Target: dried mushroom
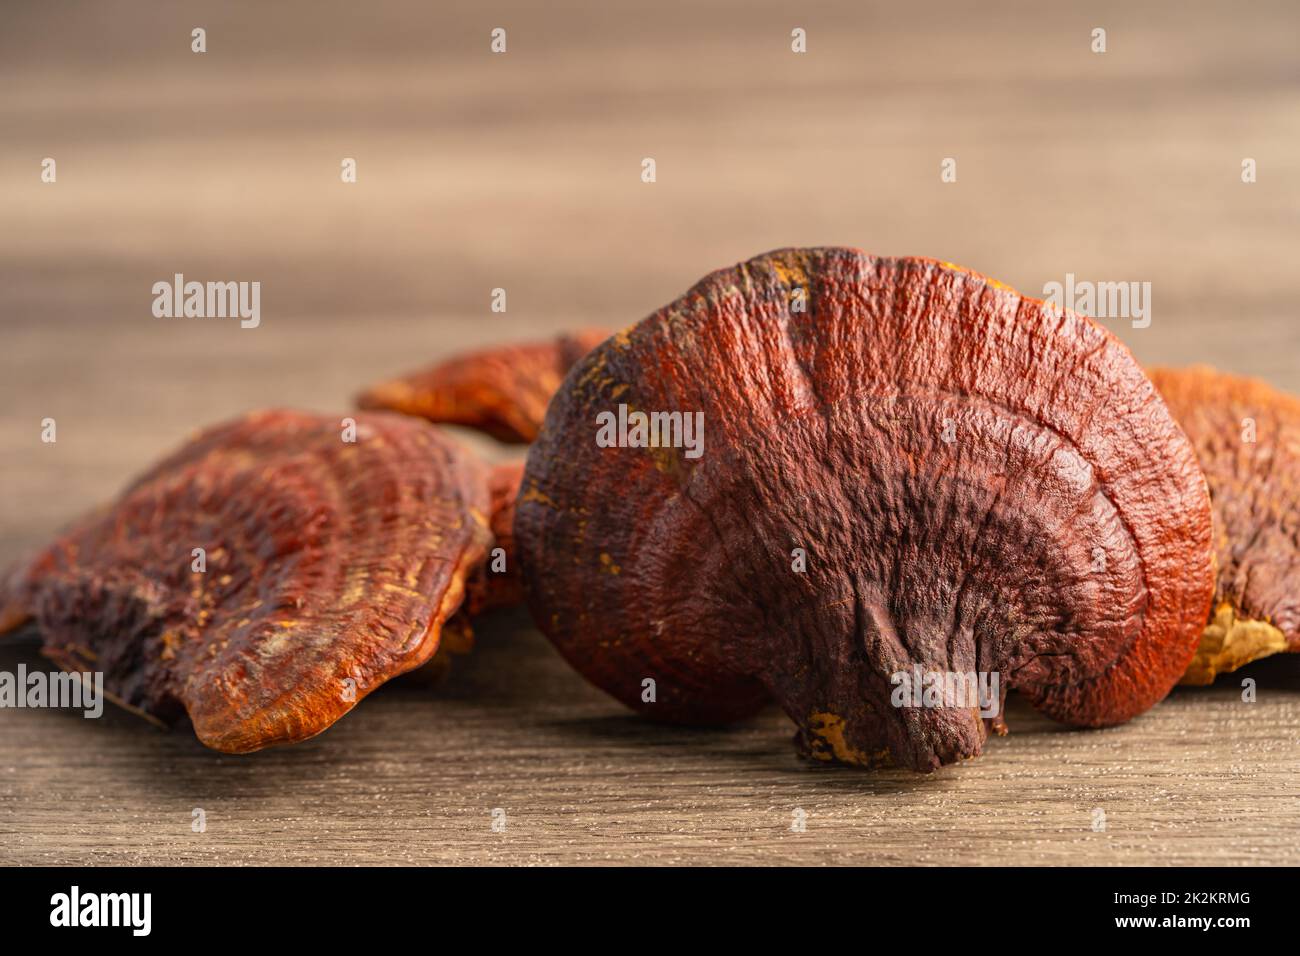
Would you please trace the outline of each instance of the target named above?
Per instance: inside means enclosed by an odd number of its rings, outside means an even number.
[[[523,462],[519,461],[495,466],[489,471],[487,482],[490,499],[490,526],[495,544],[488,558],[469,581],[466,609],[469,614],[476,615],[491,608],[517,605],[524,601],[524,589],[516,554],[513,526],[516,500],[523,473]]]
[[[1001,718],[964,699],[913,700],[896,692],[908,675],[998,675],[998,698],[1016,688],[1045,714],[1071,725],[1100,726],[1126,721],[1163,698],[1184,671],[1198,640],[1214,586],[1209,498],[1192,448],[1126,347],[1089,319],[1052,308],[969,271],[931,260],[873,258],[852,249],[777,251],[710,275],[673,303],[598,347],[569,373],[529,454],[514,524],[533,617],[567,660],[591,681],[636,710],[671,721],[716,722],[745,718],[773,697],[798,725],[797,744],[812,757],[869,766],[890,763],[925,771],[977,754]]]
[[[360,408],[391,410],[428,419],[432,422],[473,426],[505,442],[524,443],[534,440],[551,397],[571,366],[607,337],[608,331],[584,330],[541,342],[502,347],[466,354],[368,389],[356,399]]]
[[[1217,579],[1211,615],[1182,683],[1204,684],[1249,662],[1282,651],[1300,651],[1300,401],[1255,380],[1230,375],[1202,366],[1181,370],[1157,369],[1150,375],[1195,448],[1210,488],[1215,528]]]
[[[167,723],[187,712],[202,743],[219,750],[238,753],[307,738],[324,730],[382,683],[429,660],[491,543],[487,470],[420,419],[382,413],[356,415],[352,435],[348,421],[289,411],[268,411],[208,429],[139,478],[110,506],[85,518],[9,576],[0,603],[0,621],[7,630],[31,617],[43,633],[44,653],[64,669],[103,671],[106,691],[118,703]]]

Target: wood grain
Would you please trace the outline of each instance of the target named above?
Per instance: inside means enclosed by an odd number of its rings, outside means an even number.
[[[1130,725],[1102,731],[1070,731],[1040,717],[1018,702],[1009,709],[1010,737],[992,740],[983,756],[929,777],[828,768],[799,760],[789,742],[794,727],[778,712],[733,729],[693,730],[659,726],[630,715],[574,675],[521,615],[500,615],[486,628],[477,651],[438,689],[399,683],[383,688],[325,734],[299,745],[236,758],[207,751],[184,729],[163,733],[119,711],[93,722],[69,711],[7,711],[0,755],[0,860],[22,863],[238,863],[247,864],[522,863],[1075,864],[1300,863],[1295,817],[1300,761],[1300,658],[1277,658],[1251,668],[1261,690],[1258,703],[1243,703],[1235,681],[1184,690]],[[3,668],[38,661],[30,645],[24,655],[3,648]],[[206,811],[206,833],[190,831],[195,807]],[[505,811],[506,831],[492,832],[492,811]],[[790,830],[800,808],[807,815],[804,833]],[[1096,809],[1105,812],[1105,830],[1092,829]]]
[[[1300,15],[1295,3],[1097,3],[1073,10],[1014,3],[871,7],[856,3],[598,4],[330,3],[6,4],[0,15],[0,469],[0,563],[14,560],[201,425],[268,404],[343,411],[364,383],[469,346],[587,325],[626,326],[671,299],[706,272],[776,246],[833,243],[958,261],[1032,293],[1065,277],[1152,282],[1152,326],[1107,322],[1144,363],[1209,362],[1300,392],[1295,239],[1300,221],[1300,71],[1292,51]],[[315,741],[238,759],[206,752],[183,730],[164,735],[120,712],[92,722],[58,711],[0,711],[0,863],[1013,863],[1300,863],[1300,657],[1255,664],[1259,702],[1243,703],[1238,678],[1183,691],[1130,725],[1100,732],[1067,732],[1015,704],[1008,738],[991,742],[984,757],[929,777],[832,770],[799,762],[779,713],[727,731],[667,729],[635,719],[573,676],[519,612],[486,621],[479,650],[441,687],[389,686]],[[263,283],[263,325],[152,318],[150,285],[174,275]],[[0,670],[39,661],[30,637],[0,646]],[[488,30],[508,27],[509,53],[489,55]],[[808,29],[809,54],[789,53],[791,27]],[[509,312],[488,312],[491,288],[508,288]],[[189,52],[193,26],[208,28],[209,53]],[[939,183],[940,160],[958,158],[958,183]],[[1108,53],[1088,51],[1092,27],[1108,29]],[[357,157],[359,182],[341,184],[339,162]],[[58,183],[40,183],[40,161],[57,158]],[[1259,182],[1240,183],[1242,158],[1258,160]],[[40,421],[57,419],[58,443],[40,443]],[[658,182],[639,182],[645,156],[657,158]],[[190,832],[193,808],[207,811],[207,832]],[[491,809],[506,810],[506,832],[491,832]],[[807,813],[806,832],[789,830],[796,808]]]

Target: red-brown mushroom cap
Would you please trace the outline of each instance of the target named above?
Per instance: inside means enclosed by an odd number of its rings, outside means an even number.
[[[135,481],[114,504],[82,520],[12,576],[0,617],[9,627],[30,616],[43,632],[44,653],[65,669],[103,671],[105,689],[118,703],[167,722],[187,711],[202,742],[220,751],[244,752],[313,736],[327,727],[383,682],[430,659],[438,647],[441,628],[462,602],[466,578],[480,564],[490,540],[486,470],[423,420],[383,413],[355,415],[355,442],[340,418],[270,410],[208,429]],[[199,547],[206,570],[195,569]]]
[[[1256,380],[1234,376],[1202,366],[1182,370],[1156,369],[1149,374],[1195,448],[1210,489],[1215,529],[1217,576],[1213,613],[1182,683],[1204,684],[1251,661],[1281,651],[1300,651],[1300,401]]]
[[[357,399],[358,407],[389,410],[422,417],[434,422],[472,426],[504,442],[525,443],[534,440],[550,400],[571,366],[610,334],[602,330],[585,330],[561,335],[549,341],[499,347],[462,355],[367,389]]]
[[[534,617],[568,661],[593,682],[636,710],[674,721],[716,721],[743,718],[773,696],[800,727],[800,742],[813,756],[869,765],[889,760],[924,771],[979,752],[990,723],[969,707],[892,706],[897,674],[994,674],[1055,719],[1087,727],[1123,722],[1166,696],[1192,656],[1213,587],[1209,501],[1193,450],[1126,347],[1085,317],[1058,311],[971,272],[931,260],[874,258],[850,249],[776,251],[707,277],[681,298],[600,346],[571,370],[528,457],[514,528]],[[703,414],[702,455],[686,447],[637,447],[632,414]],[[627,420],[626,447],[604,447],[620,405]]]
[[[518,560],[513,528],[515,507],[524,467],[522,459],[493,466],[488,473],[487,484],[490,500],[489,524],[493,538],[492,548],[487,559],[469,581],[465,610],[468,615],[476,615],[491,608],[518,605],[524,601],[523,580]]]

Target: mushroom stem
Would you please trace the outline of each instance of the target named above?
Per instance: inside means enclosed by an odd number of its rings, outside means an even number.
[[[998,671],[982,670],[980,646],[970,628],[916,626],[914,622],[924,615],[857,597],[818,607],[810,626],[794,629],[798,634],[765,677],[772,694],[799,728],[795,738],[798,749],[809,758],[868,767],[897,765],[923,772],[978,755],[1002,707],[1005,686]],[[995,639],[984,646],[1000,646]]]
[[[879,725],[875,717],[858,726],[832,712],[815,712],[802,722],[794,740],[797,750],[806,758],[874,769],[898,765],[893,754],[902,754],[901,765],[910,770],[928,772],[947,764],[980,755],[991,722],[980,718],[978,710],[951,708],[899,712],[907,715],[900,723],[903,733],[890,735],[894,743],[868,744],[854,743],[855,739],[870,739]]]

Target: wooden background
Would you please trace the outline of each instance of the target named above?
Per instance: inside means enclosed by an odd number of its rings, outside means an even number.
[[[1297,249],[1300,221],[1300,9],[1293,2],[1021,4],[698,3],[330,3],[7,3],[0,11],[0,563],[15,559],[201,425],[267,404],[343,411],[362,383],[463,348],[584,325],[626,326],[671,299],[707,271],[782,245],[837,244],[958,261],[1035,294],[1070,271],[1080,278],[1153,283],[1152,326],[1107,322],[1144,363],[1208,361],[1300,392]],[[1010,738],[992,741],[984,757],[929,777],[808,767],[795,757],[780,713],[731,730],[681,731],[637,720],[571,674],[519,611],[484,620],[478,650],[438,689],[393,684],[312,742],[237,759],[204,751],[184,728],[166,735],[119,712],[93,722],[63,711],[0,711],[0,863],[768,862],[829,863],[1300,863],[1300,657],[1258,663],[1259,702],[1242,703],[1237,679],[1184,691],[1126,727],[1091,733],[1065,731],[1013,703]],[[262,282],[262,325],[152,318],[150,286],[179,272],[190,278]],[[30,634],[0,646],[0,669],[41,662]],[[488,32],[508,29],[508,54],[488,54]],[[509,312],[488,311],[491,288],[508,289]],[[341,158],[357,158],[359,182],[340,183]],[[958,183],[940,184],[939,162],[958,159]],[[207,28],[208,53],[190,53],[192,27]],[[808,30],[808,54],[789,52],[794,26]],[[1090,30],[1108,30],[1108,53],[1090,53]],[[42,418],[58,420],[57,444],[39,442]],[[1259,182],[1240,182],[1242,158],[1258,160]],[[56,158],[58,183],[40,183],[42,158]],[[658,182],[640,182],[641,158],[657,159]],[[191,832],[192,809],[206,811],[207,832]],[[492,809],[506,811],[506,832],[491,832]]]

